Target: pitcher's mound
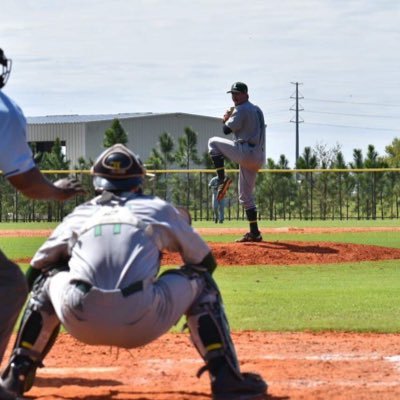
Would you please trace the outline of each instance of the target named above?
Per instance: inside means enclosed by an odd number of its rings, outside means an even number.
[[[209,243],[219,265],[279,265],[322,264],[352,262],[370,261],[400,259],[400,249],[389,248],[377,246],[361,245],[348,243],[314,242],[276,241],[274,242],[246,243]],[[165,253],[162,259],[162,265],[181,265],[182,261],[177,254]]]

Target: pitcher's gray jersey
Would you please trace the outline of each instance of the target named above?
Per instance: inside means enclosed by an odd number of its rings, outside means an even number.
[[[263,114],[260,108],[248,101],[235,107],[230,118],[225,123],[232,131],[236,142],[242,143],[244,142],[255,146],[257,152],[262,152],[264,157],[263,162],[265,161],[265,123]]]
[[[265,162],[265,125],[264,116],[262,110],[257,106],[247,101],[235,107],[230,117],[225,123],[232,131],[235,140],[219,137],[213,137],[208,141],[209,152],[211,156],[217,156],[222,155],[234,162],[239,164],[239,200],[245,209],[250,209],[255,207],[255,201],[253,193],[256,182],[257,172]]]

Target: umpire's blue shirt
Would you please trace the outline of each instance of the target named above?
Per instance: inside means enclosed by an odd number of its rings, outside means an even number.
[[[31,150],[26,141],[26,120],[20,107],[0,90],[0,169],[5,177],[21,174],[35,167]]]

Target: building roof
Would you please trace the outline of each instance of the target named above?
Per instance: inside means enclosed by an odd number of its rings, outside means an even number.
[[[57,115],[41,116],[27,117],[28,124],[45,124],[86,123],[90,122],[111,121],[114,119],[118,119],[120,120],[134,118],[145,117],[149,117],[171,115],[190,115],[199,117],[215,119],[215,117],[195,115],[196,114],[176,113],[157,113],[147,112],[145,113],[128,113],[110,114],[88,115]]]
[[[43,116],[27,117],[28,124],[47,124],[80,123],[94,122],[105,121],[116,119],[125,119],[130,118],[141,117],[151,115],[159,115],[152,113],[130,113],[110,114],[88,115],[55,115]]]

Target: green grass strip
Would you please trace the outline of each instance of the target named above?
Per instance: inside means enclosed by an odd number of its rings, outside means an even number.
[[[400,272],[398,260],[384,262],[369,262],[354,264],[339,264],[319,266],[271,267],[221,268],[217,270],[216,279],[219,284],[225,300],[227,312],[233,329],[238,330],[252,329],[266,331],[322,331],[326,330],[339,331],[372,332],[400,332]]]
[[[315,220],[311,221],[301,220],[282,220],[272,221],[263,219],[259,221],[259,226],[261,230],[263,229],[291,227],[303,228],[310,227],[319,227],[323,228],[334,227],[342,228],[345,227],[349,228],[360,227],[358,228],[367,227],[398,227],[400,224],[400,219],[392,219],[360,220]],[[196,228],[212,227],[217,228],[248,228],[249,226],[247,220],[228,220],[226,219],[223,224],[216,224],[212,221],[194,221],[192,225]]]
[[[8,230],[12,229],[16,230],[23,229],[35,230],[46,229],[53,229],[60,223],[56,222],[4,222],[0,223],[0,230]]]
[[[16,237],[14,238],[0,237],[0,248],[7,256],[9,258],[14,260],[23,258],[32,257],[38,249],[44,242],[47,238],[39,237]]]

